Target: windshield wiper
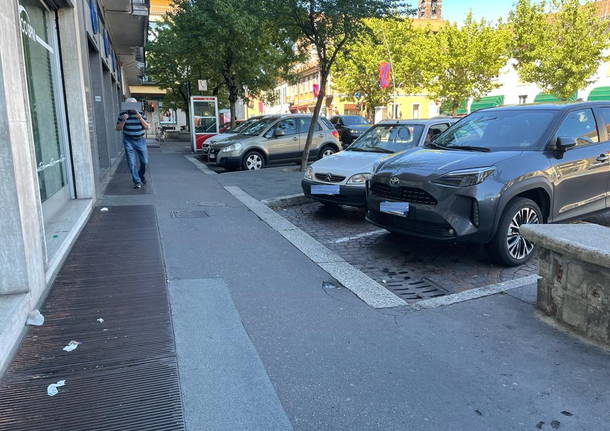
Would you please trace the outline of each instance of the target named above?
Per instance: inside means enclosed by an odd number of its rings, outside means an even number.
[[[478,146],[466,146],[468,145],[462,146],[457,145],[453,146],[445,147],[443,148],[449,149],[462,150],[471,151],[490,152],[490,148]]]
[[[448,147],[438,144],[434,142],[431,142],[425,145],[427,146],[425,147],[430,148],[447,149],[448,149]]]

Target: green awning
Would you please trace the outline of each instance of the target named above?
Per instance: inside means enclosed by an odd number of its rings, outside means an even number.
[[[475,101],[472,103],[470,111],[473,112],[480,109],[493,107],[500,106],[504,104],[504,98],[503,94],[498,96],[487,96]]]
[[[464,115],[468,113],[467,108],[467,104],[468,102],[469,101],[465,100],[460,103],[458,108],[456,112],[456,115]],[[440,110],[440,114],[443,115],[451,115],[451,110],[447,102],[443,102],[441,105]]]
[[[564,102],[559,98],[551,94],[544,93],[540,93],[534,98],[534,103],[551,103]],[[566,101],[572,102],[576,100],[577,98],[577,93],[575,93]]]
[[[610,100],[610,88],[609,86],[605,86],[603,87],[598,87],[592,90],[587,100],[590,101],[606,101]]]

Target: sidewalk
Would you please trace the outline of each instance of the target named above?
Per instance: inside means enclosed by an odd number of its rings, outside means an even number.
[[[186,144],[167,144],[151,151],[151,177],[145,193],[133,196],[127,175],[118,170],[113,193],[97,204],[113,211],[117,207],[154,205],[167,279],[185,421],[187,430],[475,430],[556,429],[603,430],[610,421],[610,354],[583,343],[539,321],[532,303],[533,285],[503,294],[434,309],[417,311],[407,306],[375,311],[344,288],[328,289],[321,285],[331,277],[223,189],[225,185],[238,186],[258,200],[299,192],[300,173],[279,174],[278,167],[256,173],[204,174],[184,157]],[[99,416],[97,429],[111,429],[112,416]],[[94,418],[97,407],[94,402],[80,412]],[[0,413],[0,430],[16,429]],[[134,230],[153,225],[144,219],[131,223]],[[3,379],[0,398],[12,392]],[[50,418],[53,413],[47,409],[39,414]],[[140,314],[134,298],[134,318]],[[46,384],[31,389],[46,392]],[[61,392],[48,400],[61,400]],[[110,242],[121,235],[107,235]],[[67,426],[53,429],[81,429]]]

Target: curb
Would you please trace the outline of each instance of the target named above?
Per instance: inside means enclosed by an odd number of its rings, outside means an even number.
[[[301,193],[298,194],[288,195],[270,199],[262,200],[261,202],[271,208],[285,208],[304,204],[313,202],[312,200]]]

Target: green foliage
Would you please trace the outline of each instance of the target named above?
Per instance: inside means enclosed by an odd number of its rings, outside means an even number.
[[[529,0],[519,0],[510,18],[514,38],[511,47],[512,55],[517,61],[515,67],[523,81],[534,83],[540,86],[544,91],[555,95],[563,100],[568,100],[576,91],[587,86],[591,81],[591,76],[596,73],[600,65],[606,58],[603,52],[610,41],[607,21],[597,16],[597,6],[591,2],[581,6],[579,0],[555,0],[533,3]]]
[[[371,19],[365,20],[367,31],[362,32],[352,41],[346,45],[346,49],[337,57],[335,69],[333,73],[333,86],[348,98],[353,100],[353,94],[359,91],[362,95],[360,102],[363,106],[369,118],[372,118],[374,107],[387,105],[392,99],[392,95],[399,91],[407,94],[415,91],[421,87],[421,72],[423,65],[417,61],[418,56],[416,40],[421,36],[414,28],[411,19],[391,18],[389,19]],[[393,81],[389,88],[379,88],[379,64],[385,61],[391,62],[393,67],[392,73]]]
[[[293,49],[294,42],[286,32],[274,27],[273,23],[256,2],[245,0],[175,0],[174,10],[169,13],[155,40],[150,47],[149,72],[164,88],[168,88],[174,94],[183,92],[182,88],[190,82],[193,89],[197,79],[207,79],[211,92],[218,94],[225,90],[231,109],[231,118],[235,120],[235,104],[239,97],[258,97],[276,86],[279,79],[289,72],[290,68],[298,58]]]
[[[306,168],[314,130],[325,96],[328,77],[338,55],[344,50],[345,46],[353,40],[361,33],[368,30],[363,19],[387,16],[395,4],[386,0],[263,0],[266,12],[271,16],[276,17],[276,26],[291,35],[297,40],[300,51],[309,55],[317,62],[320,75],[320,91],[313,114],[313,119],[309,130],[301,164],[302,171]]]
[[[483,20],[475,21],[470,13],[461,27],[454,25],[447,25],[441,28],[436,34],[430,33],[423,35],[418,45],[421,53],[420,64],[424,65],[422,72],[422,77],[431,98],[439,100],[455,114],[461,103],[470,97],[478,99],[499,86],[497,79],[501,69],[506,63],[509,57],[509,49],[510,34],[505,26],[499,25],[491,25]]]

